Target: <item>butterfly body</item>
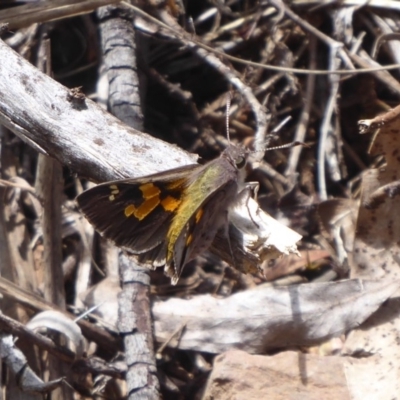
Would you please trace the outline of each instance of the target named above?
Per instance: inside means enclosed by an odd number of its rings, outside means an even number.
[[[218,230],[226,227],[229,207],[235,202],[239,189],[239,171],[245,164],[246,152],[243,148],[231,145],[218,158],[204,165],[189,165],[139,178],[114,181],[101,184],[82,193],[77,199],[78,205],[91,224],[105,237],[111,240],[117,245],[137,255],[139,261],[155,266],[166,265],[166,274],[171,277],[173,283],[177,282],[184,265],[210,246]]]

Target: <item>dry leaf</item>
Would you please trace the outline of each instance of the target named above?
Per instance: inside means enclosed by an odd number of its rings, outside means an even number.
[[[347,379],[353,400],[364,400],[368,399],[391,400],[400,392],[400,346],[399,342],[400,320],[398,317],[399,313],[400,301],[399,297],[388,300],[385,304],[356,330],[351,332],[345,343],[345,347],[342,353],[353,356],[352,358],[347,357],[345,363]]]
[[[262,269],[264,278],[268,281],[276,280],[277,279],[294,273],[297,271],[304,270],[309,264],[321,261],[329,256],[329,253],[325,250],[310,250],[308,251],[300,251],[298,256],[293,254],[286,257],[283,257],[278,260],[271,266],[269,262],[265,261],[262,265],[261,269]]]
[[[342,265],[347,261],[349,253],[351,253],[354,246],[355,227],[356,223],[357,209],[357,202],[351,199],[330,199],[318,205],[318,215],[321,227],[321,231],[327,239],[333,243],[335,250],[335,255],[338,259],[339,263]]]
[[[315,283],[282,287],[273,287],[265,285],[221,299],[208,295],[198,296],[189,300],[175,299],[155,303],[152,310],[154,318],[155,334],[157,341],[162,343],[173,338],[169,345],[185,349],[217,353],[233,349],[242,349],[252,353],[262,353],[269,348],[303,345],[311,345],[346,332],[358,326],[376,310],[399,286],[399,281],[366,281],[357,279],[328,283]],[[180,329],[184,329],[180,336],[176,334]]]
[[[33,330],[50,329],[54,330],[65,336],[74,346],[76,357],[78,359],[82,357],[86,351],[87,345],[80,328],[75,322],[59,311],[51,310],[47,310],[38,314],[27,323],[26,327]]]
[[[377,129],[369,151],[373,155],[383,155],[386,160],[386,165],[378,169],[371,169],[363,176],[361,202],[358,216],[351,271],[351,277],[378,278],[390,275],[394,279],[400,276],[399,262],[400,258],[400,217],[396,211],[400,209],[400,164],[400,105],[389,112],[372,120],[360,121],[362,131]]]

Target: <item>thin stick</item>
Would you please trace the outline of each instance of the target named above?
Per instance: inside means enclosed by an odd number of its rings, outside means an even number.
[[[307,79],[304,106],[302,110],[299,122],[298,122],[294,139],[296,141],[302,142],[305,140],[307,128],[309,123],[312,104],[313,102],[315,87],[315,75],[309,75]],[[290,177],[295,173],[301,155],[302,147],[294,147],[290,152],[288,159],[287,166],[286,170],[284,175]],[[310,69],[315,68],[316,64],[316,39],[311,37],[310,44],[310,60],[309,65]]]
[[[400,68],[400,64],[392,64],[384,66],[368,68],[363,68],[351,70],[309,70],[271,65],[251,61],[232,56],[225,53],[205,44],[198,40],[195,40],[193,36],[180,33],[173,28],[155,18],[138,8],[122,0],[121,4],[133,9],[137,14],[143,17],[175,35],[178,40],[189,41],[198,47],[213,53],[227,60],[244,65],[251,66],[268,70],[282,72],[288,72],[300,75],[306,75],[310,74],[317,75],[352,75],[399,69]]]

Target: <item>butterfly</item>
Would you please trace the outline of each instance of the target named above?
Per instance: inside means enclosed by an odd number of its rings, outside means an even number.
[[[203,165],[193,164],[137,178],[119,180],[103,183],[85,191],[77,197],[78,206],[87,219],[99,233],[120,247],[137,256],[139,262],[155,267],[165,265],[165,272],[173,284],[177,283],[184,266],[209,247],[218,231],[227,229],[229,208],[234,204],[242,189],[242,175],[240,171],[244,169],[249,151],[242,147],[230,144],[219,157]]]

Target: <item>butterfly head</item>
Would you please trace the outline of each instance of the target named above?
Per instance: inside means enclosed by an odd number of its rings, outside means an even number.
[[[249,152],[247,149],[241,146],[237,146],[232,144],[229,144],[229,145],[224,151],[221,156],[222,157],[228,159],[228,160],[233,166],[239,170],[245,169],[244,168],[246,164]]]

